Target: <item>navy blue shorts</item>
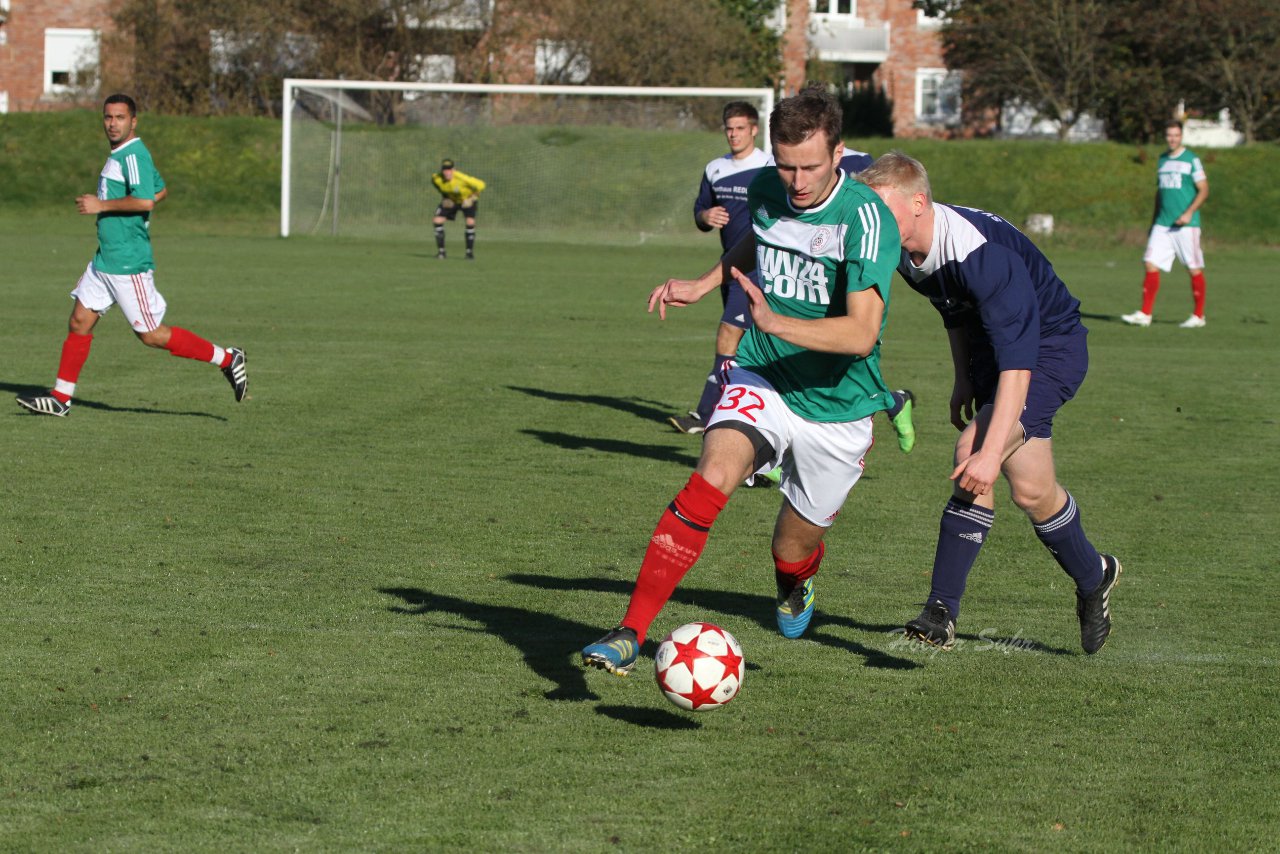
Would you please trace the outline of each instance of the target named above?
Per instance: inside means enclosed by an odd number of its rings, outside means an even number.
[[[1026,438],[1052,438],[1052,421],[1058,410],[1075,395],[1085,378],[1088,367],[1087,329],[1081,325],[1075,332],[1042,339],[1036,364],[1032,371],[1025,407],[1020,419]],[[970,375],[974,383],[976,404],[980,408],[994,401],[998,373],[993,358],[989,356],[971,361]]]
[[[745,292],[736,280],[732,279],[721,284],[721,294],[723,310],[720,322],[744,330],[749,329],[753,326],[753,322],[749,307],[749,301]],[[758,272],[754,271],[748,275],[752,282],[759,285]]]

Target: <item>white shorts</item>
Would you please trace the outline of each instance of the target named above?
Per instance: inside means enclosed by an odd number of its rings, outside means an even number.
[[[814,525],[830,527],[852,488],[861,477],[865,464],[864,459],[873,442],[871,417],[849,422],[813,422],[797,416],[767,381],[753,372],[734,366],[730,370],[721,398],[708,423],[707,430],[725,422],[738,422],[750,425],[773,447],[773,457],[754,472],[759,475],[781,464],[780,490],[797,514]]]
[[[161,325],[167,306],[163,296],[155,289],[153,271],[124,275],[109,274],[99,271],[90,262],[71,295],[87,308],[102,316],[114,304],[118,304],[135,333],[152,332]]]
[[[1143,260],[1164,272],[1170,272],[1175,257],[1187,268],[1193,270],[1205,268],[1201,245],[1201,228],[1188,226],[1175,227],[1152,225]]]

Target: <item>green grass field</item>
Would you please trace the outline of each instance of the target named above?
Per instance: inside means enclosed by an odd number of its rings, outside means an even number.
[[[1152,329],[1129,329],[1116,320],[1138,300],[1140,248],[1053,252],[1091,327],[1091,377],[1055,425],[1061,479],[1076,495],[1092,539],[1125,561],[1110,644],[1093,658],[1079,653],[1072,587],[1002,493],[994,533],[970,582],[957,651],[938,655],[903,646],[895,633],[926,593],[938,516],[948,493],[950,364],[942,328],[929,305],[897,282],[884,355],[887,379],[918,393],[920,446],[903,457],[886,429],[829,540],[814,625],[803,641],[785,641],[774,630],[769,535],[779,499],[767,490],[740,490],[718,523],[704,556],[653,628],[656,637],[693,618],[722,624],[742,642],[750,667],[741,696],[714,714],[682,714],[658,694],[647,656],[628,680],[578,669],[573,653],[619,619],[652,526],[695,462],[699,444],[662,423],[697,400],[719,306],[701,303],[661,323],[643,312],[645,294],[666,275],[697,273],[714,259],[713,249],[593,248],[480,240],[477,263],[433,261],[429,242],[356,242],[168,233],[161,218],[154,233],[168,321],[249,353],[250,399],[238,406],[217,370],[141,347],[114,311],[102,321],[72,415],[64,421],[0,409],[4,448],[0,571],[9,601],[0,624],[5,722],[0,738],[0,849],[16,851],[412,851],[1270,850],[1280,823],[1273,787],[1280,770],[1280,632],[1269,611],[1276,589],[1278,373],[1276,251],[1210,251],[1208,328],[1178,330],[1191,302],[1183,272],[1168,276]],[[34,392],[53,380],[72,285],[94,249],[85,220],[7,221],[0,232],[6,312],[0,392]]]

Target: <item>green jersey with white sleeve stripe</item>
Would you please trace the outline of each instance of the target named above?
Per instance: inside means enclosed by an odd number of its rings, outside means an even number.
[[[154,263],[149,234],[150,211],[136,212],[104,212],[97,215],[98,249],[93,262],[95,268],[104,273],[125,275],[154,270]],[[101,201],[129,197],[152,200],[164,185],[148,150],[140,138],[134,137],[112,150],[99,176],[97,196]]]
[[[900,256],[900,237],[892,214],[877,194],[841,171],[827,200],[810,209],[793,208],[776,170],[766,169],[750,184],[748,196],[755,234],[759,282],[770,308],[778,314],[810,320],[847,314],[846,294],[876,288],[885,306],[880,333],[888,316],[891,280]],[[892,397],[879,371],[880,341],[866,357],[807,350],[752,327],[746,333],[737,351],[736,362],[768,380],[796,415],[815,422],[858,421],[892,405]]]
[[[1204,182],[1207,177],[1200,158],[1185,147],[1176,157],[1169,150],[1161,155],[1158,162],[1157,177],[1158,204],[1154,224],[1163,226],[1174,227],[1177,220],[1190,205],[1197,194],[1196,182]],[[1194,227],[1201,227],[1200,211],[1196,209],[1187,225]]]

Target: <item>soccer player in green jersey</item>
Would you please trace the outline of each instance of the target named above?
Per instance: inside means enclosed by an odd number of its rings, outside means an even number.
[[[802,636],[814,612],[814,579],[824,554],[824,536],[862,472],[872,440],[872,415],[893,405],[891,392],[879,373],[879,345],[888,310],[891,280],[898,258],[898,232],[892,215],[880,198],[841,169],[841,111],[837,101],[818,86],[780,101],[769,118],[776,169],[762,170],[747,190],[753,228],[712,268],[695,280],[670,279],[651,293],[648,306],[664,317],[668,307],[690,305],[715,290],[731,275],[746,292],[753,322],[726,368],[723,393],[704,432],[703,449],[695,471],[662,516],[650,540],[626,614],[617,628],[582,650],[584,664],[624,675],[631,669],[653,620],[702,552],[712,525],[735,489],[747,479],[780,465],[783,500],[774,528],[772,546],[777,592],[775,619],[784,637]],[[743,273],[759,269],[759,287]]]
[[[99,319],[112,305],[118,304],[137,337],[147,346],[167,350],[174,355],[217,365],[231,385],[237,402],[243,401],[248,387],[244,353],[239,348],[221,348],[185,329],[162,324],[167,304],[154,285],[154,263],[149,235],[150,211],[168,194],[147,148],[136,134],[137,110],[134,100],[125,94],[112,94],[103,103],[103,128],[112,150],[99,176],[97,195],[81,195],[75,201],[80,214],[97,216],[98,250],[71,294],[74,301],[54,386],[49,395],[19,396],[16,402],[33,413],[63,417],[69,413],[79,374],[89,355],[93,330]]]
[[[1201,239],[1200,208],[1210,193],[1207,177],[1199,157],[1183,146],[1183,127],[1181,122],[1173,120],[1166,123],[1165,134],[1168,150],[1159,157],[1153,221],[1144,257],[1145,271],[1142,308],[1121,318],[1126,324],[1143,327],[1151,326],[1154,305],[1160,285],[1160,272],[1170,272],[1175,257],[1187,268],[1190,276],[1194,308],[1188,319],[1180,324],[1180,328],[1203,328],[1206,324],[1204,313],[1206,287]]]

